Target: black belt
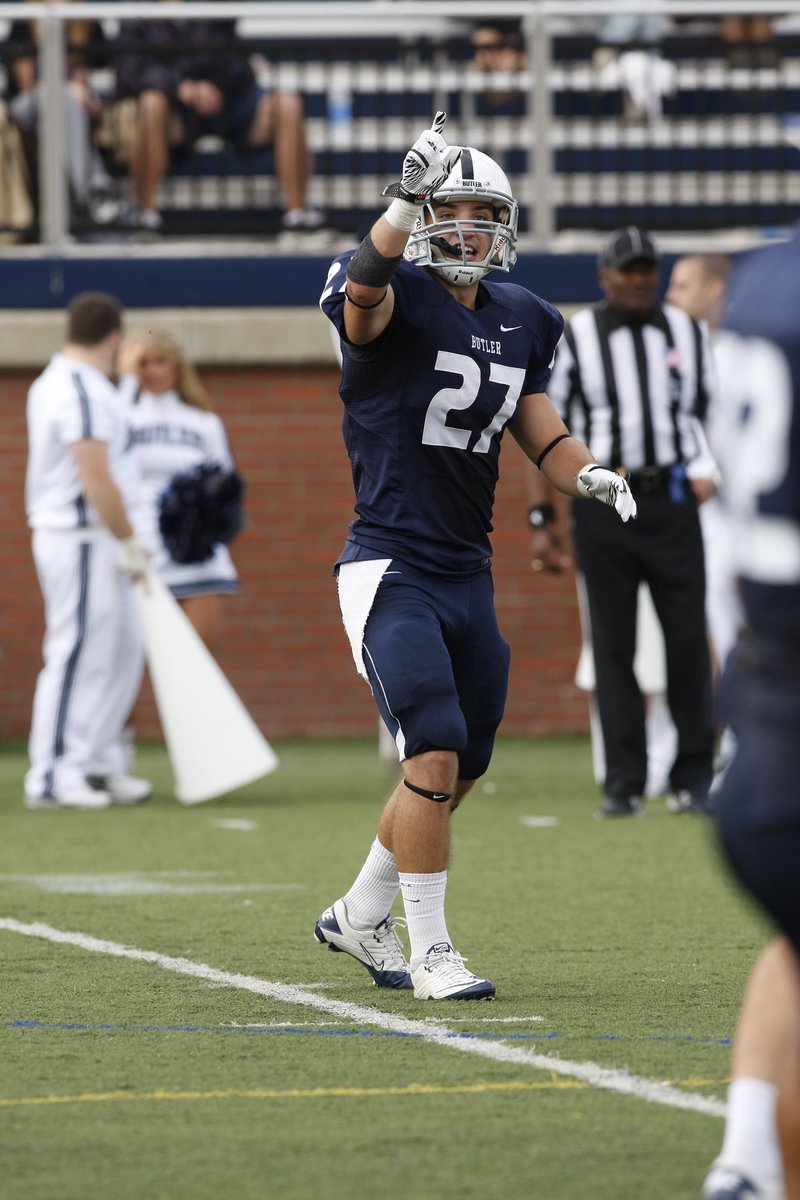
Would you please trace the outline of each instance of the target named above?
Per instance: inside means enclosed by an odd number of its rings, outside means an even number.
[[[666,467],[653,466],[629,472],[628,481],[633,490],[643,493],[659,491],[668,488],[675,476],[675,468],[681,464],[674,464]]]

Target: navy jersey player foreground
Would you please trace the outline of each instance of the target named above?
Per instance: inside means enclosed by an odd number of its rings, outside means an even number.
[[[368,857],[350,890],[319,917],[314,933],[319,943],[351,955],[366,967],[378,987],[413,988],[418,999],[492,998],[494,983],[470,971],[452,943],[444,912],[451,815],[489,763],[506,696],[510,652],[498,629],[493,600],[490,533],[501,440],[505,427],[555,486],[569,494],[590,496],[614,506],[624,521],[635,515],[635,502],[621,477],[596,465],[586,447],[572,439],[544,393],[563,321],[558,311],[520,286],[484,282],[490,270],[509,271],[515,262],[518,208],[506,177],[494,161],[476,149],[447,145],[442,136],[446,114],[440,112],[404,157],[401,180],[383,192],[393,200],[358,248],[333,262],[320,304],[340,335],[342,359],[343,432],[352,467],[357,513],[337,566],[340,607],[357,669],[371,687],[376,704],[398,747],[403,777],[386,801]],[[402,892],[410,946],[408,961],[390,913],[398,892]]]
[[[705,1200],[796,1200],[800,1195],[800,848],[800,432],[800,234],[791,243],[761,251],[747,258],[735,273],[717,353],[720,376],[720,408],[712,429],[715,453],[721,468],[746,625],[731,655],[721,686],[722,715],[735,731],[739,744],[719,794],[719,832],[723,849],[737,877],[770,915],[780,934],[766,947],[751,973],[738,1020],[723,1145],[704,1185]]]

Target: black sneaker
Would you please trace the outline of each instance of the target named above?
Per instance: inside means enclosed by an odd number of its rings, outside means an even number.
[[[636,816],[642,814],[644,809],[641,797],[634,795],[625,797],[605,796],[596,813],[599,818]]]
[[[678,790],[668,793],[665,801],[667,810],[674,814],[713,815],[713,804],[708,795],[693,794],[690,790]]]

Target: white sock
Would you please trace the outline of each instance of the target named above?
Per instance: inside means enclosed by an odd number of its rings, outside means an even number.
[[[376,837],[361,871],[348,892],[343,897],[350,922],[359,929],[374,928],[388,915],[400,889],[399,878],[394,854],[385,848]]]
[[[447,879],[447,870],[439,873],[421,874],[400,873],[399,878],[407,921],[411,952],[410,957],[411,966],[415,966],[434,946],[451,945],[444,914],[444,903]]]
[[[729,1085],[725,1133],[720,1157],[761,1178],[765,1177],[778,1178],[782,1177],[782,1163],[776,1129],[776,1114],[778,1091],[777,1086],[756,1078],[739,1078]]]

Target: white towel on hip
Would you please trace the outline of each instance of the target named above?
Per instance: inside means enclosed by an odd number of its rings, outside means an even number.
[[[363,658],[363,638],[366,625],[381,579],[393,560],[387,558],[350,562],[340,565],[338,573],[338,592],[341,614],[357,671],[368,682],[368,677]]]

